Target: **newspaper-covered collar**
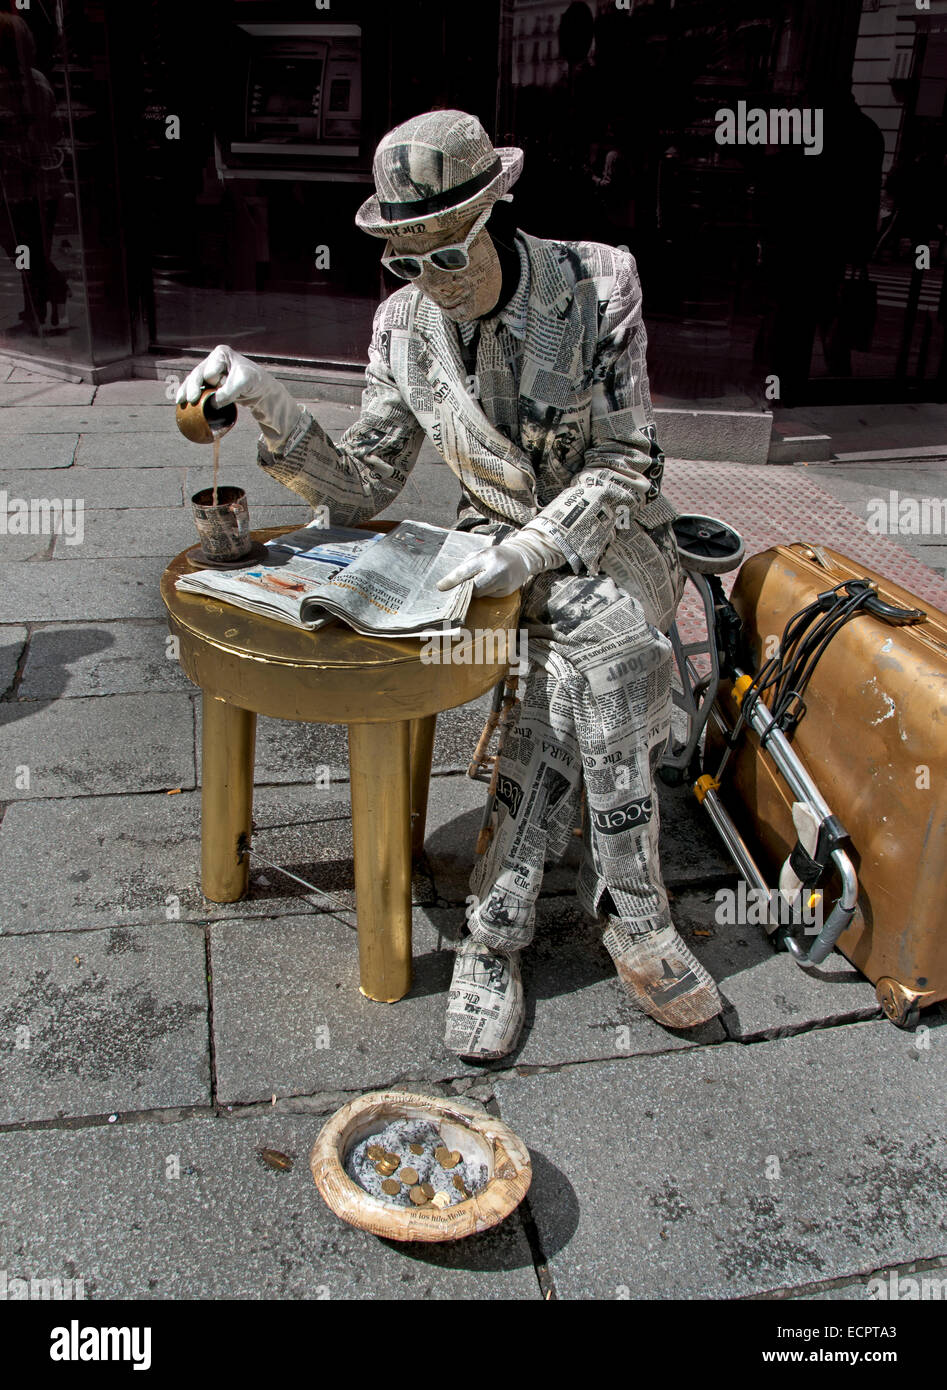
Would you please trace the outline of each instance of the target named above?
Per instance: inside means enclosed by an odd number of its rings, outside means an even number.
[[[521,233],[516,233],[515,244],[520,263],[520,277],[516,290],[507,303],[497,316],[499,322],[505,324],[516,338],[521,340],[525,337],[531,280],[530,265],[525,243]],[[479,319],[466,322],[458,322],[457,327],[464,344],[469,345],[476,332]]]

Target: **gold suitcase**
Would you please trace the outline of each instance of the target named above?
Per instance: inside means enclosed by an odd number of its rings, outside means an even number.
[[[900,627],[864,611],[841,628],[824,649],[805,693],[805,712],[790,737],[792,746],[850,838],[845,848],[858,875],[858,895],[853,917],[835,944],[874,984],[884,1012],[896,1024],[913,1023],[920,1009],[947,997],[947,616],[889,580],[831,550],[797,543],[763,552],[744,562],[730,599],[743,622],[750,671],[758,672],[792,617],[832,587],[852,578],[870,580],[880,600],[900,609],[923,609],[924,620]],[[793,796],[753,729],[745,727],[725,768],[717,796],[769,872],[777,873],[798,840],[792,817]],[[726,738],[713,720],[708,727],[704,766],[711,775],[718,769]],[[731,730],[737,718],[737,692],[724,684],[718,706]]]

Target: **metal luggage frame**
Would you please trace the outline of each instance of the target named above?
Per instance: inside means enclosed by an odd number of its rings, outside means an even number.
[[[766,932],[802,966],[823,963],[854,916],[859,886],[853,863],[839,842],[845,834],[815,782],[761,699],[752,700],[744,722],[757,733],[797,803],[808,810],[818,826],[818,882],[832,865],[838,871],[840,891],[821,927],[807,926],[807,914],[822,907],[823,893],[813,885],[773,890],[717,793],[731,750],[727,746],[715,773],[701,772],[697,763],[699,742],[710,717],[727,737],[730,733],[719,705],[721,679],[731,680],[731,693],[739,708],[753,681],[741,667],[740,621],[723,590],[719,575],[739,567],[745,550],[739,533],[716,519],[686,514],[674,524],[687,581],[694,586],[702,602],[705,634],[695,642],[683,643],[676,622],[669,633],[682,688],[674,691],[674,701],[687,720],[687,739],[667,753],[659,774],[668,784],[691,780],[695,796],[709,818],[744,881],[765,898],[767,909]],[[791,868],[798,845],[779,873],[781,884]],[[701,657],[709,669],[702,673],[696,663]],[[815,936],[815,940],[804,945],[801,935]]]

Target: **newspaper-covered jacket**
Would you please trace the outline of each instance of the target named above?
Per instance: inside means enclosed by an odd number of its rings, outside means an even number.
[[[622,537],[635,534],[631,519],[653,531],[677,515],[660,490],[664,461],[654,429],[646,365],[646,333],[641,314],[641,289],[632,255],[598,243],[539,240],[518,232],[529,275],[519,344],[504,325],[496,332],[495,349],[516,361],[518,373],[484,370],[472,379],[464,363],[457,326],[415,286],[409,284],[384,301],[376,312],[360,416],[335,445],[306,409],[280,452],[270,453],[261,439],[260,462],[267,472],[316,506],[328,505],[334,525],[370,520],[386,508],[404,487],[426,435],[458,478],[464,494],[458,524],[467,528],[480,522],[533,523],[561,548],[575,573],[606,571],[622,586]],[[499,399],[513,380],[516,401]],[[506,421],[508,434],[492,421]],[[633,564],[633,546],[625,562]]]

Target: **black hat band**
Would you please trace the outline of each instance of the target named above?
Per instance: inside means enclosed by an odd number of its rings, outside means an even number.
[[[503,169],[502,161],[498,155],[493,164],[481,173],[461,184],[425,199],[408,202],[391,203],[378,201],[379,211],[386,222],[394,222],[419,218],[437,213],[462,204],[489,185]]]

